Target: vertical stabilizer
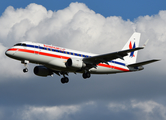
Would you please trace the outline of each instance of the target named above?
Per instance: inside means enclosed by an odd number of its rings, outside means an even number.
[[[141,33],[134,32],[133,34],[125,45],[122,50],[132,49],[140,46],[139,45],[139,44]],[[127,57],[126,55],[124,58],[126,64],[132,64],[136,63],[137,55],[138,51],[134,51],[130,53],[129,52]]]

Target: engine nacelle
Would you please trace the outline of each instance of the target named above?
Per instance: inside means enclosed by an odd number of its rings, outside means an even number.
[[[81,68],[86,66],[86,64],[81,60],[83,59],[73,58],[69,58],[66,63],[66,66],[69,67],[78,69],[82,69]]]
[[[139,70],[143,70],[145,68],[143,66],[139,66],[138,69]]]
[[[34,74],[38,76],[46,77],[52,74],[52,71],[47,68],[43,66],[36,66],[34,69]]]

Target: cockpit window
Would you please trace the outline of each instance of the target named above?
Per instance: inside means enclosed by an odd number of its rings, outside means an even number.
[[[21,46],[21,43],[18,43],[13,46]]]
[[[18,43],[13,46],[26,46],[26,44],[24,43]]]
[[[26,46],[25,42],[24,44],[23,42],[22,46]]]

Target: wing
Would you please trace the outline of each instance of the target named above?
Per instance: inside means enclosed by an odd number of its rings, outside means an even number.
[[[104,63],[108,64],[108,60],[109,61],[119,58],[124,60],[123,57],[128,55],[128,53],[139,50],[145,48],[143,47],[137,47],[137,48],[125,50],[112,53],[105,54],[101,55],[94,56],[86,58],[83,59],[83,62],[87,64],[91,64],[96,65],[100,63]]]

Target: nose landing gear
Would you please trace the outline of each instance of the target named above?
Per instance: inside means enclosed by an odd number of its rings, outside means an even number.
[[[28,72],[28,68],[26,68],[24,69],[23,70],[24,73]]]
[[[20,62],[23,64],[24,64],[25,68],[23,70],[24,73],[28,72],[27,63],[28,65],[29,61],[25,60]]]

